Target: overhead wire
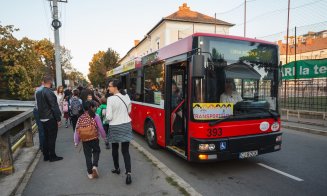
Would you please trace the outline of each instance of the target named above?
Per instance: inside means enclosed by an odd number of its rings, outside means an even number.
[[[48,13],[46,7],[45,0],[41,0],[43,4],[44,12],[44,16],[46,28],[48,32],[48,36],[50,40],[51,32],[50,34],[51,30],[51,26],[50,24],[51,24],[49,20],[47,19],[49,18]]]
[[[258,18],[261,18],[268,15],[278,13],[283,12],[288,10],[288,8],[284,8],[282,9],[275,10],[273,11],[267,12],[263,14],[258,15],[246,21],[246,23],[249,23],[253,21]],[[326,1],[324,0],[319,0],[312,2],[308,3],[298,6],[291,8],[289,9],[292,10],[293,10],[308,6],[309,6],[322,1]],[[243,23],[239,23],[234,26],[237,26],[244,25],[244,21]]]

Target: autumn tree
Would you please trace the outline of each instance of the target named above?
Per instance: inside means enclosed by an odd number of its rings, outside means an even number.
[[[32,40],[26,37],[19,39],[14,37],[13,33],[19,30],[12,25],[2,26],[0,23],[0,95],[7,95],[7,97],[1,97],[6,98],[23,99],[28,99],[32,97],[35,86],[39,86],[44,75],[48,74],[55,78],[55,59],[54,44],[50,41],[46,39],[38,40]],[[61,46],[61,60],[63,79],[68,78],[67,73],[77,72],[80,81],[84,81],[85,79],[82,74],[74,69],[71,63],[72,56],[69,50]]]
[[[35,60],[35,55],[32,50],[33,41],[24,38],[21,40],[16,39],[12,34],[20,29],[15,29],[12,25],[4,26],[0,25],[0,52],[1,66],[3,66],[3,72],[1,75],[1,83],[6,85],[7,87],[5,91],[14,98],[25,99],[29,99],[33,91],[32,83],[31,78],[28,71],[32,71],[33,67],[25,67]],[[39,62],[35,62],[36,64]]]
[[[105,86],[106,76],[106,72],[116,67],[119,59],[119,54],[115,51],[110,48],[105,52],[103,51],[99,51],[98,53],[94,54],[90,63],[89,64],[89,72],[88,77],[91,82],[94,86],[99,86],[103,87]]]

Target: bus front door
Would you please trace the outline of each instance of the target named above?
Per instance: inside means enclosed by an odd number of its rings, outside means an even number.
[[[169,111],[168,115],[169,123],[169,130],[166,136],[168,137],[167,140],[168,142],[167,147],[185,158],[186,158],[187,141],[186,122],[186,110],[185,106],[187,91],[186,85],[187,81],[186,68],[185,64],[179,64],[177,65],[175,64],[170,67],[170,71],[167,72],[172,76],[168,76],[169,82],[167,83],[171,85],[166,89],[170,92],[167,93],[169,97],[170,103],[168,111]]]

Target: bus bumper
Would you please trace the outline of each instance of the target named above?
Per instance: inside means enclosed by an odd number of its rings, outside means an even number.
[[[228,138],[208,139],[202,139],[190,138],[190,161],[197,162],[203,162],[218,161],[234,159],[241,159],[253,157],[258,155],[276,151],[280,151],[282,141],[281,132],[275,132],[271,133],[257,135],[245,136]],[[200,151],[199,148],[199,144],[206,145],[210,145],[211,149]],[[214,151],[211,147],[215,146]]]

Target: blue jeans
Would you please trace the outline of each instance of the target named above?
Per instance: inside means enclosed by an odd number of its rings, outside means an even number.
[[[45,139],[44,130],[42,123],[40,120],[38,111],[35,107],[33,111],[33,112],[36,124],[38,128],[39,136],[40,149],[43,150],[44,142]]]

